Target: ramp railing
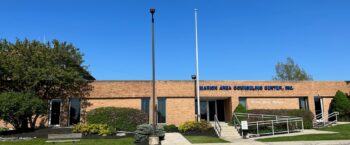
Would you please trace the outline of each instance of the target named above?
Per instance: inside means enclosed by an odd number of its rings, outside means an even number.
[[[303,119],[302,117],[288,116],[269,115],[265,114],[240,113],[234,113],[234,125],[240,133],[241,129],[240,123],[243,119],[248,121],[248,132],[251,137],[257,136],[268,135],[272,135],[286,133],[299,132],[304,130],[304,124]]]

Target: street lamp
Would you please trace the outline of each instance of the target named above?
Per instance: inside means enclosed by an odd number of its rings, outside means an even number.
[[[149,144],[152,145],[158,145],[159,143],[159,138],[156,134],[156,129],[157,123],[156,119],[157,119],[156,113],[155,96],[155,52],[154,35],[154,17],[155,9],[151,7],[150,12],[152,16],[152,93],[153,91],[152,96],[153,103],[152,105],[153,115],[152,119],[153,123],[153,131],[152,136],[149,137]]]

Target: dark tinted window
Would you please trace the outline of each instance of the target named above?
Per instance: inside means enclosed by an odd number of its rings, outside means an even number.
[[[158,115],[157,113],[158,119],[158,123],[165,123],[166,121],[166,98],[158,98]]]
[[[247,108],[246,101],[246,97],[239,97],[239,103],[246,108]]]
[[[150,99],[151,98],[142,98],[141,101],[141,110],[146,113],[148,114],[148,118],[149,116],[149,111],[150,105],[149,107]]]
[[[70,99],[70,125],[78,124],[80,121],[80,99],[75,98],[71,98],[73,99]]]
[[[308,103],[308,98],[306,97],[300,97],[299,100],[299,104],[300,108],[299,106],[300,109],[309,110]]]

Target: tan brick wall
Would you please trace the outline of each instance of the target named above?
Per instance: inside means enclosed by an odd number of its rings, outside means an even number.
[[[87,100],[89,105],[86,109],[86,111],[89,111],[96,108],[105,107],[121,107],[130,108],[141,109],[141,98],[117,98],[115,99],[89,99]]]
[[[166,101],[166,123],[169,124],[173,124],[178,125],[186,121],[194,121],[195,119],[195,109],[194,102],[195,104],[194,98],[167,98]]]
[[[323,97],[322,100],[323,98],[323,110],[325,119],[328,119],[328,113],[330,106],[330,104],[333,98],[330,98],[326,97],[328,98]]]
[[[298,98],[247,98],[247,109],[251,110],[252,109],[299,109],[299,102]]]

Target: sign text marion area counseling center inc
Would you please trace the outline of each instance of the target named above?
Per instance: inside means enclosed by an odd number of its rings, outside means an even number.
[[[219,86],[200,86],[200,90],[204,91],[207,90],[245,90],[249,91],[260,90],[269,90],[267,91],[276,90],[294,90],[293,86],[232,86],[223,85]]]

